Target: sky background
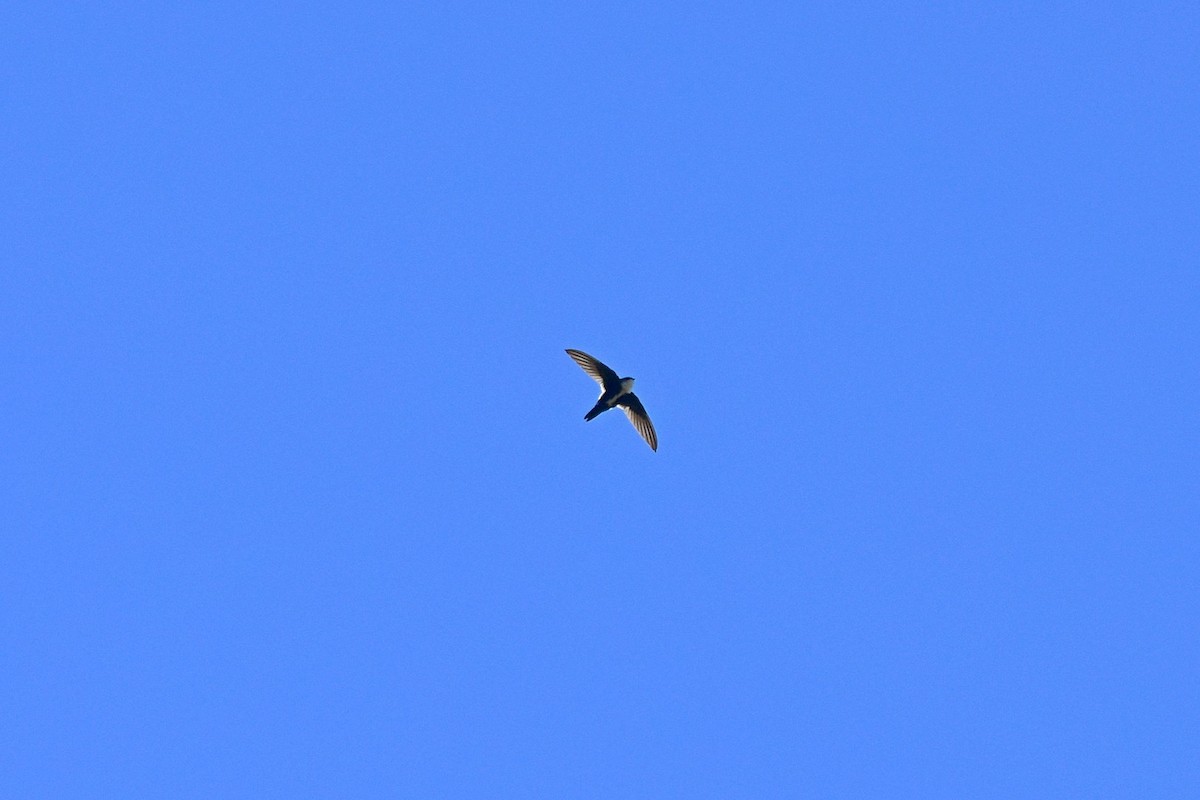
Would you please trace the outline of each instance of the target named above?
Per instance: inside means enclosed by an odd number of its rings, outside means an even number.
[[[0,795],[16,798],[702,798],[1200,797],[1200,13],[1192,3],[603,3],[98,3],[8,5],[0,14],[0,514]],[[578,347],[633,377],[661,438],[653,454],[620,413],[584,423],[598,388],[562,351]]]

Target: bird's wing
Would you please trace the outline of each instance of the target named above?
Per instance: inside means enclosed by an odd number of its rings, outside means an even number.
[[[567,348],[566,352],[586,373],[600,384],[603,390],[608,391],[620,385],[620,379],[614,371],[593,357],[581,351]]]
[[[631,392],[623,395],[615,401],[621,407],[637,431],[652,449],[656,452],[658,443],[655,430],[641,402],[637,396]]]

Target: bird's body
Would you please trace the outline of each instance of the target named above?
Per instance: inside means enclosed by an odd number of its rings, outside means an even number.
[[[594,407],[585,415],[585,420],[590,421],[600,414],[615,407],[620,406],[637,431],[652,449],[657,451],[657,436],[649,417],[637,396],[631,391],[635,380],[631,377],[619,378],[617,373],[593,357],[579,350],[567,349],[567,353],[586,373],[600,384],[602,392]]]
[[[635,379],[630,378],[620,379],[618,384],[610,389],[604,390],[593,409],[585,416],[585,420],[589,421],[604,411],[613,408],[620,398],[630,394]]]

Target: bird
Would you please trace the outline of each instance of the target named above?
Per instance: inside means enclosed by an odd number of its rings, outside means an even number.
[[[564,351],[592,378],[601,386],[602,392],[594,407],[584,416],[585,421],[590,421],[603,412],[616,406],[620,406],[636,430],[651,448],[656,453],[658,442],[655,430],[642,403],[632,390],[635,379],[631,377],[619,378],[616,372],[595,358],[581,351],[569,348]]]

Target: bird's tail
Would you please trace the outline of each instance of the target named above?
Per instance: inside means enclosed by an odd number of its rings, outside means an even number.
[[[609,409],[607,406],[601,402],[597,402],[595,406],[585,415],[585,421],[590,421],[604,411]]]

